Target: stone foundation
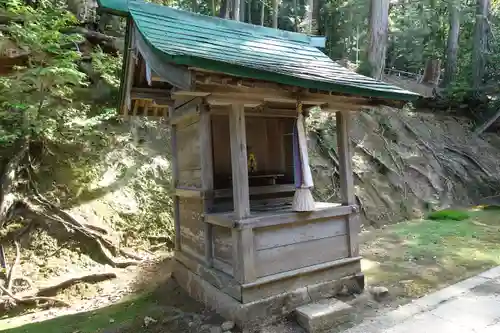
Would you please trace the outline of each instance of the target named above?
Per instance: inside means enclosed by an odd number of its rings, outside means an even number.
[[[180,286],[187,291],[190,296],[199,301],[229,320],[233,321],[240,327],[246,330],[269,324],[283,318],[288,315],[298,307],[309,303],[334,296],[342,290],[344,285],[352,292],[360,292],[364,286],[364,275],[355,272],[360,272],[360,265],[359,261],[352,262],[336,268],[336,272],[330,271],[331,280],[292,289],[269,297],[265,297],[244,303],[211,284],[188,268],[177,259],[174,264],[174,277]],[[274,285],[293,286],[293,280],[303,278],[299,276],[273,282]],[[325,271],[312,273],[314,275],[325,276]],[[262,288],[252,287],[257,291]],[[355,273],[344,275],[350,271]],[[267,290],[264,284],[262,290]]]

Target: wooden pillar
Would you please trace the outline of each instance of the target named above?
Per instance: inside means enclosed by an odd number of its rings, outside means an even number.
[[[349,135],[348,136],[350,115],[348,111],[340,111],[336,113],[337,140],[339,159],[339,171],[340,177],[341,197],[343,205],[356,205],[352,167],[352,157],[351,153]],[[358,213],[352,214],[347,217],[347,222],[349,234],[350,254],[351,257],[355,257],[359,256],[359,248],[360,218]]]
[[[233,275],[236,280],[243,284],[252,282],[256,280],[255,263],[255,253],[253,229],[249,228],[240,230],[234,229],[232,231],[233,253]]]
[[[233,198],[235,218],[239,219],[244,219],[250,215],[249,185],[248,178],[247,149],[246,140],[246,134],[244,108],[244,105],[233,105],[229,115],[230,138],[232,177]]]
[[[181,234],[180,227],[179,204],[179,197],[175,194],[175,190],[178,184],[178,170],[177,147],[177,126],[172,124],[171,129],[171,153],[172,179],[174,190],[173,199],[174,217],[175,239],[175,250],[180,252],[181,248]]]
[[[213,156],[211,126],[211,117],[209,107],[206,103],[203,102],[198,106],[200,113],[199,131],[200,147],[201,174],[202,186],[203,193],[208,193],[214,189]],[[213,264],[213,225],[205,222],[204,227],[205,249],[205,262],[210,268]],[[208,213],[212,208],[213,198],[204,196],[203,201],[203,209],[204,213]]]
[[[126,42],[126,52],[125,59],[122,70],[124,70],[124,80],[121,85],[122,88],[121,95],[122,102],[121,100],[120,110],[126,119],[128,117],[129,109],[128,107],[132,108],[132,104],[134,104],[130,97],[130,92],[132,88],[133,84],[133,80],[135,67],[135,62],[133,45],[134,41],[134,25],[132,19],[128,17],[127,21]]]
[[[237,219],[244,219],[250,215],[249,185],[248,178],[247,150],[244,105],[233,105],[229,115],[230,138],[231,154],[232,178],[234,213]],[[253,229],[244,229],[242,230],[232,229],[233,255],[233,267],[235,279],[242,283],[246,283],[255,280],[254,254]]]

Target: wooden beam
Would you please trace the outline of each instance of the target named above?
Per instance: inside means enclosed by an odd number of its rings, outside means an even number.
[[[321,106],[327,109],[330,105],[334,108],[341,107],[346,107],[363,106],[367,107],[373,104],[368,98],[353,96],[345,96],[317,93],[313,93],[305,91],[296,91],[284,89],[280,89],[238,86],[215,84],[197,84],[196,89],[196,94],[207,93],[207,98],[209,102],[230,104],[239,103],[255,104],[264,102],[279,103],[295,105],[299,97],[304,107]],[[192,94],[192,92],[182,92],[182,94]]]
[[[296,105],[297,101],[297,98],[287,97],[266,97],[263,101],[270,103],[280,103],[285,104]],[[306,105],[313,106],[318,106],[327,105],[327,102],[323,100],[313,99],[307,100],[309,99],[302,99],[301,97],[301,102]]]
[[[177,187],[178,179],[178,173],[177,144],[177,130],[176,125],[171,125],[171,152],[172,174],[172,180],[175,189]],[[175,194],[173,198],[174,212],[174,218],[175,240],[175,250],[180,252],[181,248],[181,230],[180,226],[179,203],[179,197]]]
[[[202,189],[205,193],[214,189],[213,153],[212,144],[211,121],[210,108],[204,103],[198,104],[200,112],[199,130],[200,150],[201,177],[202,179]],[[204,228],[205,248],[205,262],[208,267],[213,267],[213,226],[210,224],[205,222]],[[203,200],[203,209],[204,213],[208,213],[212,210],[213,204],[213,199],[205,197]]]
[[[254,187],[249,188],[249,195],[256,195],[269,194],[278,193],[295,192],[295,185],[291,184],[279,184],[277,185],[273,185]],[[213,192],[215,198],[230,198],[232,195],[232,189],[218,189]]]
[[[130,91],[130,99],[135,100],[145,99],[153,101],[155,104],[173,106],[174,102],[171,96],[170,91],[164,89],[144,88],[132,88]]]
[[[229,114],[230,140],[231,155],[232,177],[234,212],[237,218],[244,219],[250,215],[249,185],[248,176],[247,151],[245,117],[243,105],[239,104],[240,105],[233,105],[232,110]]]
[[[261,112],[257,109],[252,107],[245,110],[245,117],[253,117],[276,118],[297,118],[296,113],[295,106],[294,104],[294,108],[289,110],[273,109],[269,109],[265,106]],[[214,115],[228,115],[231,109],[227,108],[217,108],[219,109],[214,109],[210,112]],[[249,107],[245,103],[245,108]]]
[[[333,113],[349,111],[352,112],[359,112],[368,107],[370,106],[362,105],[355,105],[337,104],[333,104],[329,103],[326,107],[321,107],[321,111],[326,112]]]
[[[350,115],[347,111],[336,112],[337,139],[339,160],[339,167],[340,187],[342,204],[345,206],[356,206],[354,188],[354,184],[352,166],[352,157],[349,136],[349,129]],[[350,257],[357,257],[359,254],[359,234],[361,230],[361,223],[359,213],[348,215],[346,219],[349,232]]]
[[[252,228],[252,229],[291,224],[301,222],[322,219],[341,218],[349,215],[357,210],[357,206],[344,206],[331,204],[328,207],[316,210],[310,213],[300,213],[291,211],[263,214],[243,220],[236,219],[233,214],[226,213],[208,214],[204,217],[206,222],[228,228],[243,229]]]
[[[132,47],[134,40],[134,36],[135,30],[133,27],[133,21],[129,18],[127,21],[127,42],[128,50],[126,50],[126,66],[124,76],[124,80],[122,88],[125,91],[121,94],[122,98],[120,106],[121,112],[126,118],[129,112],[128,106],[132,107],[131,88],[132,88],[135,66],[134,55],[134,51]],[[127,103],[130,99],[130,104]]]
[[[192,97],[190,98],[197,97],[205,97],[209,95],[210,95],[210,93],[197,91],[190,91],[180,90],[176,90],[171,93],[172,98],[175,99],[182,99]]]
[[[202,98],[196,97],[181,105],[174,109],[170,118],[170,122],[173,124],[177,124],[187,119],[200,114],[199,106],[202,102]]]
[[[254,282],[245,284],[241,286],[243,289],[252,288],[257,288],[263,285],[269,284],[273,282],[304,275],[310,274],[318,271],[322,271],[331,268],[344,266],[348,264],[361,261],[362,257],[356,257],[352,258],[347,258],[314,265],[300,268],[295,270],[279,273],[264,277],[256,279]]]
[[[253,231],[252,229],[241,229],[243,230],[232,229],[233,255],[233,274],[235,279],[241,283],[250,283],[256,280],[255,261],[255,253]]]
[[[187,198],[194,198],[201,199],[205,197],[206,196],[204,191],[199,189],[200,188],[176,188],[175,191],[175,196]]]

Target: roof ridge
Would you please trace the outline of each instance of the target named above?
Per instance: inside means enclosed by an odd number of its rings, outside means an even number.
[[[156,15],[168,14],[178,16],[190,17],[196,20],[204,19],[206,23],[211,23],[217,26],[224,26],[230,29],[251,32],[257,36],[263,36],[284,39],[290,41],[306,44],[310,44],[311,37],[305,34],[290,31],[271,28],[239,21],[225,19],[217,16],[211,16],[193,12],[183,10],[178,8],[152,3],[148,3],[141,0],[127,0],[128,4],[129,10],[140,10],[144,12],[151,11]],[[160,11],[165,13],[158,12]]]

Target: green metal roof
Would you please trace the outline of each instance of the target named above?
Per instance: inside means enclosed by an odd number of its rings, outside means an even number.
[[[179,10],[164,6],[132,0],[128,0],[128,10],[138,30],[152,49],[167,62],[195,67],[250,78],[263,80],[295,86],[349,94],[398,100],[415,100],[419,95],[356,73],[337,64],[317,48],[310,45],[310,37],[302,34],[253,25]],[[112,11],[123,11],[125,0],[99,0],[101,5]]]
[[[129,12],[128,7],[128,0],[97,0],[98,5],[100,10],[111,13],[117,15],[123,16],[127,16]]]

